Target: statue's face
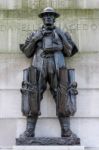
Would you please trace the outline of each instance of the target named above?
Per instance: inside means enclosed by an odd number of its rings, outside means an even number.
[[[52,26],[54,24],[55,20],[55,16],[52,14],[48,13],[44,15],[43,18],[43,23],[48,26]]]

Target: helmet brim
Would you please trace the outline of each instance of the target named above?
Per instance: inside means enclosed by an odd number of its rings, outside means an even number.
[[[54,18],[57,18],[61,15],[55,12],[43,12],[38,15],[40,18],[44,18],[42,17],[46,14],[52,14],[56,17]]]

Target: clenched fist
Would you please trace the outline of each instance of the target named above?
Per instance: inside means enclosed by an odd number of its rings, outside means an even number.
[[[37,31],[37,33],[36,31],[33,37],[32,36],[32,41],[37,41],[42,39],[43,35],[41,31]]]

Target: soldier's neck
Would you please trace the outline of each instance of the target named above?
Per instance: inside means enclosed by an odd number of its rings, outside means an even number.
[[[43,27],[48,30],[51,30],[55,28],[55,26],[53,25],[44,25]]]

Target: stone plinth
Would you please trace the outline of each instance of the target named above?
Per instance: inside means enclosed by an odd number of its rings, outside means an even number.
[[[16,145],[80,145],[80,139],[76,137],[78,136],[74,135],[70,137],[28,137],[24,139],[25,138],[22,138],[16,139]]]
[[[84,146],[15,146],[14,145],[13,150],[84,150]]]

